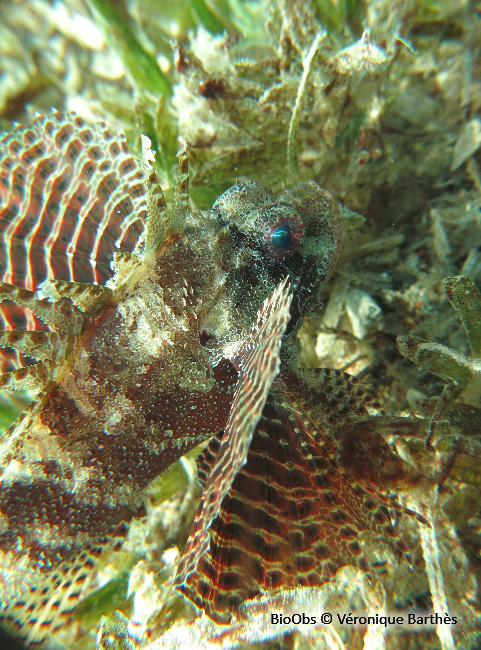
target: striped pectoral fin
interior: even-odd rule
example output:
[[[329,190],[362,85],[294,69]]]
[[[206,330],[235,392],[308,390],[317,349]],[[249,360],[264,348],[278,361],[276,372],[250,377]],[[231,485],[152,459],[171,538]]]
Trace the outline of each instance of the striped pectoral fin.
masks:
[[[222,501],[229,491],[237,473],[245,463],[253,434],[259,420],[271,386],[279,370],[279,356],[282,336],[285,330],[289,317],[290,297],[289,288],[284,280],[266,301],[260,311],[244,349],[240,367],[240,373],[222,442],[211,473],[207,481],[200,508],[195,520],[191,536],[188,542],[175,579],[175,584],[180,590],[190,574],[196,571],[197,564],[209,549],[209,528],[220,511]]]
[[[363,513],[364,518],[369,524],[368,530],[383,537],[390,542],[400,555],[404,556],[407,562],[413,567],[413,559],[409,548],[399,533],[393,525],[394,522],[385,514],[387,510],[394,511],[414,518],[426,525],[430,525],[428,521],[420,514],[410,509],[403,506],[395,500],[390,498],[383,494],[381,490],[377,491],[366,491],[359,485],[353,484],[353,489],[357,490],[362,502]]]
[[[40,362],[8,372],[0,376],[0,390],[12,391],[19,390],[31,390],[36,391],[41,390],[46,387],[53,378],[57,365],[53,362]]]
[[[110,266],[112,255],[116,250],[134,251],[143,233],[146,209],[146,190],[143,171],[129,154],[125,134],[112,134],[103,122],[89,123],[72,113],[53,113],[47,116],[39,116],[30,125],[18,127],[0,139],[0,279],[33,290],[47,278],[103,284],[112,274]]]
[[[318,442],[291,422],[285,409],[268,403],[251,442],[246,464],[238,472],[215,520],[210,527],[210,548],[200,559],[194,569],[177,588],[198,607],[217,623],[228,623],[234,614],[240,616],[239,607],[246,601],[260,596],[269,598],[281,592],[302,587],[323,587],[342,566],[354,565],[371,578],[369,564],[357,539],[360,532],[371,529],[369,523],[361,514],[364,495],[353,489],[333,462],[327,445]],[[221,435],[211,441],[198,460],[200,481],[216,463]],[[188,544],[195,539],[195,525]]]
[[[386,515],[386,508],[393,508],[426,523],[424,518],[389,498],[380,486],[371,485],[368,492],[353,478],[328,440],[315,435],[292,409],[268,402],[252,439],[246,463],[238,472],[216,518],[210,528],[210,546],[189,573],[185,571],[183,582],[178,581],[177,588],[212,619],[220,623],[229,623],[233,614],[240,615],[239,608],[245,601],[261,596],[265,599],[280,592],[301,587],[322,587],[342,567],[352,565],[363,571],[368,580],[372,580],[369,564],[358,540],[360,532],[371,532],[386,538],[412,563],[408,548]],[[208,485],[217,465],[223,442],[220,432],[198,458],[198,478],[202,486]],[[185,552],[197,544],[199,523],[204,506],[203,502],[200,507]]]
[[[63,298],[55,302],[51,302],[47,299],[39,300],[35,292],[19,288],[0,281],[0,301],[9,300],[19,305],[28,309],[40,319],[56,331],[66,334],[77,335],[81,333],[85,320],[85,316],[70,300]]]
[[[337,471],[344,486],[348,486],[347,494],[356,499],[358,505],[350,514],[353,521],[356,521],[359,529],[373,532],[391,541],[411,564],[411,556],[405,543],[393,526],[385,511],[390,508],[415,517],[420,521],[427,523],[424,518],[391,499],[388,494],[389,489],[396,484],[393,480],[405,479],[404,469],[406,465],[379,437],[373,436],[368,429],[367,435],[360,439],[360,431],[366,432],[366,425],[384,421],[384,416],[372,416],[365,420],[357,418],[355,408],[352,421],[337,422],[330,434],[326,436],[326,428],[320,433],[312,429],[312,423],[289,407],[289,419],[294,429],[314,438]],[[357,431],[355,443],[350,435],[353,429]],[[333,439],[337,440],[335,447],[331,443]],[[360,454],[361,449],[366,451]]]
[[[286,406],[311,421],[313,430],[323,429],[333,446],[337,446],[337,441],[334,434],[335,428],[354,417],[359,417],[374,413],[382,413],[381,406],[366,389],[358,378],[336,369],[322,368],[309,369],[305,368],[299,368],[295,370],[287,367],[279,379],[282,384],[282,396]]]
[[[364,528],[389,539],[411,563],[411,558],[408,548],[399,536],[385,512],[389,508],[416,518],[423,523],[427,523],[424,518],[391,499],[388,495],[390,489],[396,490],[419,484],[422,477],[393,451],[379,432],[383,430],[393,433],[400,428],[399,421],[382,415],[382,409],[357,379],[341,371],[329,369],[298,369],[297,373],[286,371],[281,382],[283,403],[298,428],[313,436],[324,447],[346,483],[360,500],[360,510]],[[401,422],[404,428],[413,423],[403,418]]]
[[[373,503],[373,499],[378,505],[415,518],[421,523],[428,524],[423,516],[397,502],[390,496],[390,492],[407,491],[413,487],[425,485],[428,490],[435,482],[429,475],[422,475],[417,467],[406,462],[386,443],[386,436],[403,434],[408,435],[422,435],[419,430],[420,420],[379,415],[375,416],[354,417],[343,423],[336,432],[338,443],[336,457],[347,479],[356,484],[364,491],[367,500]],[[386,537],[393,538],[397,536],[390,522],[380,510],[375,516],[372,509],[366,508],[371,521],[372,529]],[[401,539],[398,546],[409,560],[409,553]]]
[[[0,331],[0,347],[12,348],[26,354],[39,360],[54,360],[60,358],[64,358],[74,344],[75,337],[70,335],[63,335],[52,332],[40,331],[36,332],[14,331]]]

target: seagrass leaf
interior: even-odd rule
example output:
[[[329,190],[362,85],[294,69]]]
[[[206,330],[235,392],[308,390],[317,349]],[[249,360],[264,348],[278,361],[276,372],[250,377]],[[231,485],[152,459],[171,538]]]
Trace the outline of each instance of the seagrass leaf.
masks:
[[[396,345],[400,353],[408,358],[421,368],[429,371],[446,381],[453,381],[458,383],[462,387],[466,386],[473,376],[481,373],[481,367],[479,362],[475,361],[460,353],[448,347],[438,343],[431,342],[416,336],[405,335],[396,337]]]
[[[467,335],[472,355],[475,357],[481,357],[481,294],[471,278],[464,276],[448,278],[444,280],[443,285],[444,290],[449,300],[456,311],[462,323]]]

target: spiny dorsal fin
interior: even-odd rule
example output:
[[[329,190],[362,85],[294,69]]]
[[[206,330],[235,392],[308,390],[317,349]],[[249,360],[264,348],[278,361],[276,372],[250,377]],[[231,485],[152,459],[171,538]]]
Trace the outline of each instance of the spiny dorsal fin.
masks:
[[[12,348],[40,360],[54,360],[60,357],[65,357],[68,352],[72,347],[75,337],[68,335],[63,336],[53,332],[40,331],[36,332],[12,331],[0,331],[0,347],[7,347]]]
[[[170,229],[172,234],[180,234],[183,229],[185,220],[189,212],[189,169],[187,151],[185,146],[177,153],[178,162],[178,166],[176,184],[170,215],[171,219],[171,225]]]
[[[148,189],[148,198],[147,202],[148,210],[147,228],[144,254],[144,258],[149,258],[168,238],[182,233],[185,220],[189,212],[189,176],[187,152],[185,146],[178,154],[178,165],[176,185],[171,210],[168,209],[158,178],[153,165],[155,158],[150,148],[150,140],[144,136],[143,141],[144,163]]]
[[[56,365],[54,362],[41,362],[0,375],[0,389],[5,390],[39,390],[45,388],[52,379]]]
[[[62,299],[56,302],[50,302],[46,299],[39,300],[35,292],[19,288],[0,281],[0,302],[4,300],[10,300],[30,310],[39,318],[48,325],[52,327],[55,331],[67,334],[77,335],[81,333],[85,318],[81,311],[74,306],[68,299]]]
[[[112,290],[102,285],[94,285],[87,283],[63,281],[59,280],[48,279],[40,285],[38,292],[41,297],[45,297],[57,301],[63,298],[68,298],[83,312],[91,313],[98,310],[108,302],[112,295]]]
[[[167,206],[159,180],[153,164],[155,161],[155,156],[151,149],[151,142],[146,136],[142,136],[142,143],[144,167],[144,171],[147,187],[147,211],[148,215],[145,238],[144,258],[148,258],[154,254],[157,249],[166,238],[169,227],[169,215]]]

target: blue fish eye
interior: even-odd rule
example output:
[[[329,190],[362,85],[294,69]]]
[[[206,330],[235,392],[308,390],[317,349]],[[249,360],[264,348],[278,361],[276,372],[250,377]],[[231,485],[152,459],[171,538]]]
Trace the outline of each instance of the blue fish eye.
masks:
[[[284,249],[288,247],[291,243],[293,238],[292,232],[288,222],[285,221],[272,231],[270,235],[270,240],[272,245],[277,249]]]
[[[292,214],[278,221],[268,230],[265,242],[265,248],[267,253],[271,258],[280,260],[289,256],[298,249],[302,241],[303,229],[302,223]]]

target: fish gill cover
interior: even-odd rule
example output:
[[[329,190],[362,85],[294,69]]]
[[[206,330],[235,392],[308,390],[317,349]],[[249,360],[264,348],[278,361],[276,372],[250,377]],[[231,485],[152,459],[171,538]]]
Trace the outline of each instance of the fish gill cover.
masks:
[[[3,388],[36,391],[35,400],[2,439],[2,604],[7,624],[27,639],[81,649],[96,638],[99,647],[232,647],[253,642],[347,647],[398,648],[399,637],[383,627],[271,625],[271,614],[318,616],[324,611],[381,613],[414,611],[456,615],[457,625],[436,624],[416,635],[403,635],[407,647],[477,647],[479,622],[479,335],[480,229],[479,10],[462,2],[336,3],[233,2],[151,3],[34,1],[2,3],[0,100],[2,125],[2,298],[4,362]],[[23,400],[6,391],[5,427]],[[338,204],[323,187],[341,201],[343,253],[333,273],[341,236]],[[188,449],[214,436],[201,454],[197,448],[172,465]],[[201,618],[172,586],[208,615]],[[175,185],[176,153],[186,143],[188,152],[180,155]],[[291,297],[280,282],[289,277]],[[191,168],[189,208],[187,157]]]

